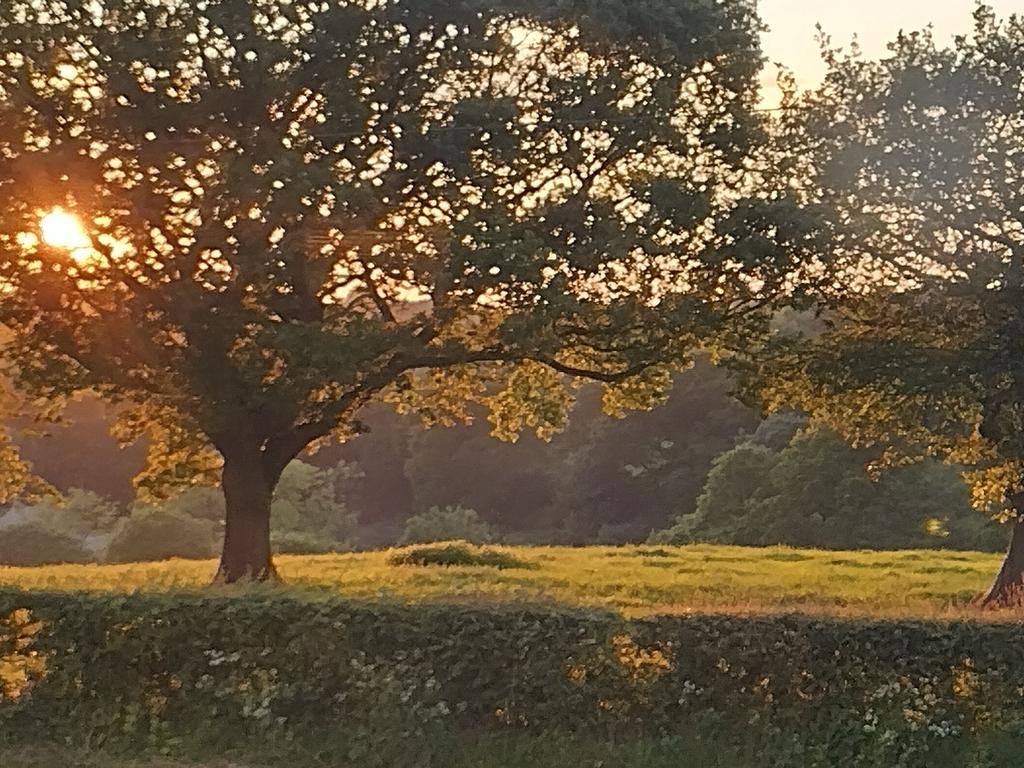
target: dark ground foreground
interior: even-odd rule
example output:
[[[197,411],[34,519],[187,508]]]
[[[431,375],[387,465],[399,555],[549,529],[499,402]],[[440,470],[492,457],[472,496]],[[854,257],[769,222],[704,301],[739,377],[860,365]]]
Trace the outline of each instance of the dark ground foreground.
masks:
[[[0,749],[0,765],[4,768],[305,768],[315,766],[338,768],[763,768],[836,768],[839,764],[826,755],[760,752],[753,742],[745,746],[726,746],[698,739],[691,740],[637,741],[614,744],[556,736],[548,737],[466,739],[458,743],[434,744],[406,740],[406,751],[389,750],[386,754],[309,754],[307,759],[297,759],[295,755],[234,756],[193,760],[175,760],[158,756],[129,757],[103,750],[83,751],[50,746]],[[928,764],[937,768],[1016,768],[1024,763],[1024,740],[1008,739],[999,743],[991,742],[966,751],[956,748],[929,756]],[[881,763],[870,757],[852,755],[840,765],[901,766],[909,762]]]
[[[626,768],[674,768],[681,765],[705,768],[754,768],[755,762],[741,761],[736,754],[710,754],[706,747],[678,744],[664,745],[639,743],[621,745],[581,743],[570,740],[483,740],[476,743],[466,742],[443,755],[411,745],[406,758],[373,756],[347,757],[342,755],[313,757],[304,765],[293,757],[276,759],[272,757],[236,757],[181,761],[158,757],[129,758],[102,751],[88,752],[49,747],[0,750],[0,765],[9,768],[290,768],[326,765],[348,768],[368,766],[393,766],[397,768],[444,767],[457,768],[561,768],[598,768],[604,766]]]

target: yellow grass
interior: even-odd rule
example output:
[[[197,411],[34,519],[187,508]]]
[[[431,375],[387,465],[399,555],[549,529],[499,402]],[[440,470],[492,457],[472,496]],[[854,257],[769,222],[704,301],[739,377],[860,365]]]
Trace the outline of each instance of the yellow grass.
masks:
[[[685,547],[644,546],[569,548],[499,548],[532,567],[501,570],[489,567],[396,566],[387,563],[389,552],[279,557],[278,567],[289,588],[363,598],[378,598],[414,602],[455,600],[473,602],[541,601],[616,610],[630,616],[691,612],[803,612],[848,615],[947,617],[982,615],[969,604],[989,584],[1000,564],[999,554],[929,551],[866,552],[803,550],[778,547],[762,549],[696,545]],[[201,589],[207,586],[215,569],[212,561],[177,561],[120,565],[66,565],[25,568],[0,568],[0,585],[25,588],[116,591]]]

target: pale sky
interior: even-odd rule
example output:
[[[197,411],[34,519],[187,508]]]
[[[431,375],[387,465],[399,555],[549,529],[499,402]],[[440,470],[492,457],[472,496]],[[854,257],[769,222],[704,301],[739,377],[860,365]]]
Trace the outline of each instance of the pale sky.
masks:
[[[947,42],[955,35],[971,30],[974,0],[759,0],[760,14],[771,29],[764,39],[764,51],[770,62],[780,62],[794,71],[801,85],[813,86],[820,80],[823,70],[815,37],[815,25],[820,22],[825,32],[831,35],[833,44],[845,47],[856,36],[866,56],[884,55],[886,43],[895,38],[901,29],[908,31],[932,25],[940,42]],[[1024,0],[987,0],[1001,16],[1024,12]],[[765,100],[769,103],[777,102],[774,85],[776,68],[772,64],[766,74]]]

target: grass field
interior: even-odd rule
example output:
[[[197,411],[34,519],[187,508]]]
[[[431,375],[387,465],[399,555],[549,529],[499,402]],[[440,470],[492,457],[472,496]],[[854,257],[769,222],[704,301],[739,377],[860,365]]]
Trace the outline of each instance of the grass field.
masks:
[[[485,566],[425,566],[389,564],[390,552],[279,557],[278,568],[291,590],[403,601],[546,601],[616,610],[629,616],[696,611],[765,612],[792,611],[846,615],[950,617],[978,614],[969,604],[988,585],[1000,565],[1000,555],[939,551],[851,552],[768,548],[762,549],[697,545],[685,547],[494,548],[515,558],[523,567],[501,569]],[[118,591],[198,589],[208,585],[216,564],[209,561],[170,561],[122,565],[67,565],[30,568],[0,568],[0,586]]]

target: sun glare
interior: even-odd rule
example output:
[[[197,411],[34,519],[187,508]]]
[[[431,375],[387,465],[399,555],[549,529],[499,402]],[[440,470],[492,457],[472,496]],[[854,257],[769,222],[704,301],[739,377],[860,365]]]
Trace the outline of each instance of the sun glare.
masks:
[[[52,247],[73,251],[90,248],[91,240],[78,217],[58,207],[43,216],[40,222],[40,227],[43,241]]]

